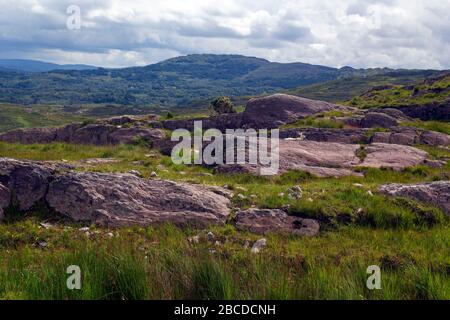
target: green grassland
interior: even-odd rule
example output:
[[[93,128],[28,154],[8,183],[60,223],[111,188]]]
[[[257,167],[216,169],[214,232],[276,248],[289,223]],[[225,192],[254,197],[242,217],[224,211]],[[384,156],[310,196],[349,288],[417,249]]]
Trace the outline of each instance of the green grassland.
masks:
[[[362,95],[353,98],[346,104],[362,108],[368,108],[384,106],[420,105],[435,102],[442,102],[450,98],[450,75],[448,75],[438,79],[435,81],[426,81],[413,86],[394,86],[391,88],[378,90],[376,89],[370,91]]]
[[[251,254],[243,243],[256,241],[260,236],[238,231],[231,224],[207,229],[214,233],[220,245],[206,241],[206,231],[191,229],[181,229],[168,225],[127,228],[114,230],[91,228],[88,236],[75,225],[63,225],[51,220],[54,226],[48,229],[40,227],[39,223],[50,218],[46,212],[36,208],[32,215],[19,216],[14,212],[8,212],[8,222],[0,226],[0,289],[0,297],[4,299],[197,299],[450,299],[450,256],[447,251],[450,245],[449,220],[439,209],[402,198],[389,198],[377,193],[379,184],[394,182],[407,183],[450,179],[450,164],[443,168],[416,167],[399,172],[389,170],[363,169],[366,177],[328,178],[315,178],[303,172],[289,172],[279,177],[257,177],[246,175],[212,175],[212,169],[199,166],[174,165],[169,159],[142,145],[103,146],[99,147],[66,144],[24,145],[0,143],[0,156],[38,160],[64,160],[82,170],[105,172],[126,172],[132,169],[139,170],[147,179],[154,170],[160,178],[220,186],[227,185],[237,193],[242,193],[246,198],[234,197],[233,202],[236,207],[287,208],[291,214],[318,219],[322,225],[321,235],[313,238],[301,238],[271,234],[267,236],[268,247],[259,254]],[[66,289],[66,267],[73,264],[79,265],[84,272],[83,290],[71,291]],[[382,269],[382,290],[369,291],[366,287],[366,268],[371,265],[379,265]],[[304,196],[299,200],[280,195],[295,185],[301,185]],[[86,164],[83,160],[89,158],[116,158],[119,162],[97,165]],[[427,147],[437,158],[450,156],[449,150]],[[187,239],[197,234],[201,235],[199,244],[191,244]]]
[[[0,132],[6,131],[19,128],[27,128],[49,126],[57,126],[79,121],[86,119],[84,117],[64,112],[59,107],[41,106],[34,106],[30,107],[14,105],[0,104]]]

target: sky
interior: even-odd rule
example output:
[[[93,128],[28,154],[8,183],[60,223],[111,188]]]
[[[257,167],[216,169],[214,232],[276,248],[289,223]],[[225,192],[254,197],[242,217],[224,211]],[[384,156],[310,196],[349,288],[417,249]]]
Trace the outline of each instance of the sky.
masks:
[[[239,54],[258,57],[278,62],[302,62],[336,67],[349,66],[360,68],[377,67],[450,69],[450,0],[239,0],[108,0],[0,0],[0,58],[14,58],[35,59],[58,63],[81,63],[107,67],[139,66],[158,62],[172,57],[194,53]]]

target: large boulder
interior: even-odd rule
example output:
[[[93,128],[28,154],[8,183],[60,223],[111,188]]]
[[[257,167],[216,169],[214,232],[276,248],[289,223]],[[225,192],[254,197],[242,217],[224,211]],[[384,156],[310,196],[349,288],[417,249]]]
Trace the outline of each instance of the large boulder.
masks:
[[[36,204],[41,203],[56,213],[67,217],[73,221],[98,224],[104,226],[146,225],[156,223],[170,222],[179,225],[189,225],[204,226],[210,224],[223,224],[229,214],[230,196],[229,192],[221,188],[172,182],[163,180],[145,180],[130,174],[105,174],[86,172],[74,172],[72,167],[62,164],[44,162],[22,161],[0,158],[0,207],[6,207],[10,204],[5,199],[14,199],[17,203],[19,210],[24,211],[32,209]]]
[[[55,164],[47,164],[36,162],[15,160],[6,158],[0,158],[0,183],[7,187],[13,195],[15,200],[20,210],[30,210],[34,205],[43,200],[46,194],[50,180],[57,170],[59,166]]]
[[[235,219],[235,224],[237,229],[258,234],[264,234],[272,232],[274,233],[291,234],[301,236],[314,236],[318,234],[320,229],[320,225],[316,220],[310,219],[304,219],[288,215],[284,212],[280,210],[256,209],[251,209],[239,212]]]
[[[442,209],[447,215],[450,215],[450,181],[438,181],[438,182],[415,184],[406,185],[402,184],[392,184],[384,185],[380,187],[380,191],[385,194],[392,196],[399,196],[412,198],[418,201],[427,203],[435,205]]]
[[[287,123],[291,123],[311,115],[334,110],[346,110],[349,108],[322,101],[312,100],[300,97],[283,94],[276,94],[270,96],[251,99],[248,103],[242,117],[242,122],[245,127],[257,129],[258,128],[276,128]]]
[[[8,188],[4,186],[4,185],[0,183],[0,223],[4,218],[4,214],[3,209],[9,207],[11,199],[11,194]]]
[[[366,146],[364,150],[365,154],[365,159],[358,165],[363,167],[386,168],[391,168],[395,170],[399,170],[421,164],[427,159],[428,153],[422,150],[410,146],[389,144],[377,143],[373,143],[373,144]]]
[[[193,225],[200,226],[224,223],[229,213],[230,200],[222,192],[202,186],[185,184],[161,180],[145,180],[130,174],[109,174],[69,172],[58,176],[50,184],[46,199],[50,207],[74,221],[93,223],[103,226],[108,226],[112,227],[137,224],[141,225],[168,222],[180,225]]]
[[[373,127],[389,128],[398,125],[398,121],[394,118],[387,114],[384,113],[368,112],[361,121],[361,127],[364,128],[375,128]]]

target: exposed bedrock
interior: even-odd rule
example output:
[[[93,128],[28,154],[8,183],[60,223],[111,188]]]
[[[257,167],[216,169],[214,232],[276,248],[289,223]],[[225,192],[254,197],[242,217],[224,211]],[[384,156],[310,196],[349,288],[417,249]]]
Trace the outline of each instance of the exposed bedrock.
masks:
[[[52,163],[23,161],[1,158],[0,163],[0,205],[2,209],[9,206],[11,197],[17,202],[18,209],[24,211],[30,210],[39,203],[43,203],[59,215],[77,222],[93,223],[102,226],[148,225],[158,223],[169,222],[179,225],[190,225],[201,226],[224,223],[230,212],[230,194],[225,190],[219,188],[194,185],[162,180],[145,180],[130,174],[104,174],[88,172],[73,172],[71,168]]]
[[[438,181],[430,183],[410,184],[392,184],[384,185],[380,187],[380,192],[392,196],[397,196],[408,197],[416,200],[422,202],[435,205],[442,209],[446,214],[450,216],[450,181]]]

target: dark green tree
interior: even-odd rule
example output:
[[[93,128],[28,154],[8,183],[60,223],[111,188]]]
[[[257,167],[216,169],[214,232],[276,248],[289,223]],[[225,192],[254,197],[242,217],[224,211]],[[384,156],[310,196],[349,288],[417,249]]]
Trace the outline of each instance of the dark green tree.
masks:
[[[235,107],[234,106],[230,98],[225,96],[224,96],[214,99],[210,104],[210,109],[214,111],[217,114],[225,114],[236,113]]]

